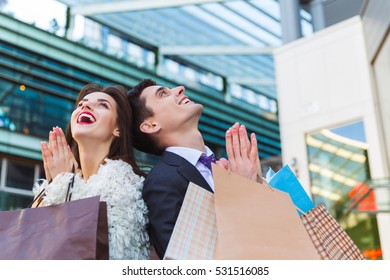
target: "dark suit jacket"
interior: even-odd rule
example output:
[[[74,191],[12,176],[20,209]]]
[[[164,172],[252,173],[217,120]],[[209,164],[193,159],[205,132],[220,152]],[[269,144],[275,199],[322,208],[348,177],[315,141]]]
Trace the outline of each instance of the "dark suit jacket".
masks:
[[[185,159],[171,152],[164,152],[161,160],[150,172],[145,179],[143,191],[143,197],[147,205],[149,212],[149,231],[151,242],[154,246],[159,257],[162,259],[164,255],[182,204],[190,181],[212,192],[211,188],[197,169]]]

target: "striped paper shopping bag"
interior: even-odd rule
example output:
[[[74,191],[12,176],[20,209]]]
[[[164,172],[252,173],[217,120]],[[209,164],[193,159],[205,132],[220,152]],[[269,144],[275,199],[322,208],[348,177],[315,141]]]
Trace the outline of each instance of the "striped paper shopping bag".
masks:
[[[217,238],[217,231],[215,214],[214,199],[213,194],[203,188],[198,186],[194,183],[190,183],[185,196],[183,203],[164,257],[164,259],[187,260],[202,260],[213,259]]]

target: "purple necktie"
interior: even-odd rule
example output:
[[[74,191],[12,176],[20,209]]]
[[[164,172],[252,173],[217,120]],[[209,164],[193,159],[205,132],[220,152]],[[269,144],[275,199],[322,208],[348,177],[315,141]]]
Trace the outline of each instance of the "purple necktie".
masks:
[[[203,152],[198,161],[205,165],[210,171],[212,171],[211,164],[211,163],[215,163],[216,162],[216,158],[214,154],[213,154],[209,156],[208,156],[205,154]]]

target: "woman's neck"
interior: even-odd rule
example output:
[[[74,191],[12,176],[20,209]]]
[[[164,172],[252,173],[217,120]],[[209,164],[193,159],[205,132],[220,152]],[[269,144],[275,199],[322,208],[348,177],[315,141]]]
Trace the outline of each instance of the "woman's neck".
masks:
[[[84,180],[88,180],[90,177],[98,172],[100,164],[101,164],[108,154],[109,150],[109,145],[102,144],[98,145],[93,145],[90,143],[84,145],[79,143],[79,150],[80,162],[81,166],[80,167]]]

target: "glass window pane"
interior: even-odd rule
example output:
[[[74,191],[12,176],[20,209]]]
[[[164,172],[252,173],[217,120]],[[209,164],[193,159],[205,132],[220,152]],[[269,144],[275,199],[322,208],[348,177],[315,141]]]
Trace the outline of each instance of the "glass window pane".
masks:
[[[363,120],[332,128],[328,128],[306,135],[306,142],[309,160],[309,172],[310,176],[312,197],[315,204],[324,204],[331,214],[335,217],[365,255],[369,257],[371,250],[381,251],[376,217],[375,212],[377,208],[373,191],[369,191],[368,182],[370,178],[368,151],[368,145],[366,142]]]
[[[108,46],[107,49],[108,54],[114,55],[120,57],[122,57],[124,53],[123,52],[123,44],[122,39],[112,34],[108,34],[107,43]]]
[[[10,82],[6,81],[1,81],[0,86],[2,102],[0,106],[0,127],[8,129],[12,131],[17,131],[22,133],[37,136],[46,137],[53,126],[61,126],[64,130],[69,120],[69,117],[73,109],[73,102],[68,100],[42,93],[43,92],[27,86],[22,90]],[[63,112],[60,114],[57,112]]]
[[[0,158],[0,184],[1,184],[2,174],[2,168],[3,160],[4,159]],[[0,186],[1,189],[1,185]]]
[[[6,192],[0,191],[0,211],[13,210],[22,209],[28,207],[32,200],[32,196],[28,196]]]
[[[88,19],[86,19],[84,29],[85,29],[83,42],[87,45],[87,46],[101,50],[103,49],[102,38],[102,27],[100,24]]]
[[[35,166],[31,164],[19,162],[13,160],[9,160],[8,162],[6,180],[6,186],[12,188],[17,188],[27,190],[32,190],[32,189],[34,182],[34,174]]]
[[[309,158],[309,168],[313,197],[316,202],[324,203],[328,208],[332,209],[334,215],[338,211],[337,207],[341,207],[339,200],[343,197],[347,196],[352,189],[360,183],[366,181],[370,178],[367,153],[368,146],[365,142],[363,122],[359,121],[357,122],[334,128],[326,129],[307,135],[306,140]]]
[[[131,62],[135,63],[140,66],[144,66],[143,53],[143,49],[139,46],[129,42],[127,44],[127,55],[128,55],[127,59]]]

